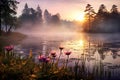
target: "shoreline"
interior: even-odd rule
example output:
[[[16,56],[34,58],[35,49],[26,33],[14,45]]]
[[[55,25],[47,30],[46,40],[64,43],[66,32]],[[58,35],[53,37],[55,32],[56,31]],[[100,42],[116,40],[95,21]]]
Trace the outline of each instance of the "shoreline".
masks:
[[[1,51],[3,47],[4,49],[4,46],[9,45],[17,45],[18,44],[27,37],[27,35],[17,32],[12,32],[9,34],[4,34],[1,36],[0,37],[0,51]]]

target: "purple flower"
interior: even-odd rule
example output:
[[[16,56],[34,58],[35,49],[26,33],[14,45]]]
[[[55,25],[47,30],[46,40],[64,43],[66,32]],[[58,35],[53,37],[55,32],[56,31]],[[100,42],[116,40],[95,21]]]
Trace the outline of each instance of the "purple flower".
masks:
[[[45,55],[41,55],[39,56],[38,57],[38,58],[40,62],[44,62],[48,63],[50,60],[50,58],[48,57],[43,56]]]
[[[41,55],[38,57],[39,61],[44,62],[46,60],[45,56]]]
[[[48,56],[46,59],[46,63],[50,62],[50,58]]]

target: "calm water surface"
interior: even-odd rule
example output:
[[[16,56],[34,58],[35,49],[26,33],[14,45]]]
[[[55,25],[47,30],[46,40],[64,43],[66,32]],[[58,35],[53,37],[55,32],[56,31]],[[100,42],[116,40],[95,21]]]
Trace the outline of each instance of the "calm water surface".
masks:
[[[41,53],[45,55],[49,55],[49,54],[51,50],[55,50],[57,53],[58,56],[60,52],[59,50],[59,46],[63,46],[64,48],[63,53],[61,57],[62,60],[66,59],[66,57],[64,54],[65,51],[71,51],[72,53],[70,56],[69,65],[74,65],[77,60],[80,59],[79,65],[80,64],[81,64],[83,59],[84,59],[86,67],[86,70],[92,71],[94,66],[96,65],[100,66],[102,64],[104,68],[107,72],[111,72],[113,79],[116,77],[118,77],[119,80],[120,78],[119,79],[120,71],[120,34],[94,34],[76,33],[47,33],[42,34],[32,33],[30,35],[30,32],[28,38],[25,39],[21,44],[16,47],[16,51],[20,51],[21,53],[25,55],[29,54],[29,51],[31,48],[35,57],[36,63],[38,60],[37,61],[37,56]],[[107,74],[109,73],[104,73]]]

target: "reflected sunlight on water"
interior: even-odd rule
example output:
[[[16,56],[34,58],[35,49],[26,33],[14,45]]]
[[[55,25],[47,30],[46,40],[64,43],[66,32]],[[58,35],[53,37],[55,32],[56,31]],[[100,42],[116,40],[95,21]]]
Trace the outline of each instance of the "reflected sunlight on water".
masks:
[[[72,53],[70,57],[73,58],[78,58],[78,55],[80,58],[80,54],[81,55],[84,48],[85,43],[86,42],[82,39],[78,40],[75,40],[67,41],[60,44],[63,45],[65,49],[65,51],[72,51]]]
[[[87,70],[93,70],[95,65],[99,66],[104,65],[102,66],[106,69],[104,70],[113,70],[113,69],[118,71],[119,73],[120,69],[120,40],[119,36],[120,34],[85,34],[79,33],[81,34],[75,34],[77,33],[67,35],[67,34],[68,33],[64,34],[58,33],[60,34],[49,34],[39,35],[39,34],[35,36],[30,36],[21,43],[21,50],[25,51],[24,52],[24,55],[28,53],[29,49],[32,48],[33,50],[34,55],[36,58],[39,54],[38,55],[38,51],[45,55],[49,55],[50,51],[55,50],[57,55],[57,57],[56,57],[57,59],[60,53],[59,47],[61,46],[64,47],[63,52],[64,53],[66,51],[70,51],[72,52],[69,58],[70,58],[70,61],[68,65],[72,66],[75,65],[75,61],[78,60],[80,60],[80,63],[79,63],[81,66],[83,59],[85,62],[85,63]],[[66,59],[65,53],[61,55],[61,60],[64,59],[62,60]]]
[[[85,44],[84,40],[80,39],[82,40],[77,40],[64,42],[61,44],[65,46],[64,47],[68,49],[72,49],[79,50],[84,48],[84,42]]]

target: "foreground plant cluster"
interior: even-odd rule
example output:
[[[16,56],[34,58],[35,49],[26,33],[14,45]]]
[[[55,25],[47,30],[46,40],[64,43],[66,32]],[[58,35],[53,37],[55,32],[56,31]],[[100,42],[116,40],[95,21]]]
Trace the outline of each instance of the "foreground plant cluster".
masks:
[[[46,56],[48,57],[41,55],[38,57],[39,61],[39,63],[35,63],[32,57],[31,52],[27,58],[25,58],[21,59],[20,56],[16,56],[15,54],[17,54],[13,52],[13,48],[15,47],[11,46],[6,46],[5,48],[5,52],[1,52],[0,55],[0,80],[94,80],[94,76],[93,78],[92,74],[86,74],[84,70],[84,66],[80,67],[76,62],[76,65],[73,67],[67,66],[69,60],[69,56],[71,53],[70,51],[66,52],[65,51],[65,56],[66,54],[67,58],[63,64],[62,66],[58,66],[59,62],[59,61],[61,54],[60,54],[58,58],[56,58],[57,60],[55,61],[56,54],[57,53],[53,51],[51,52],[50,53],[51,56]],[[62,51],[63,48],[62,47],[58,48]]]

